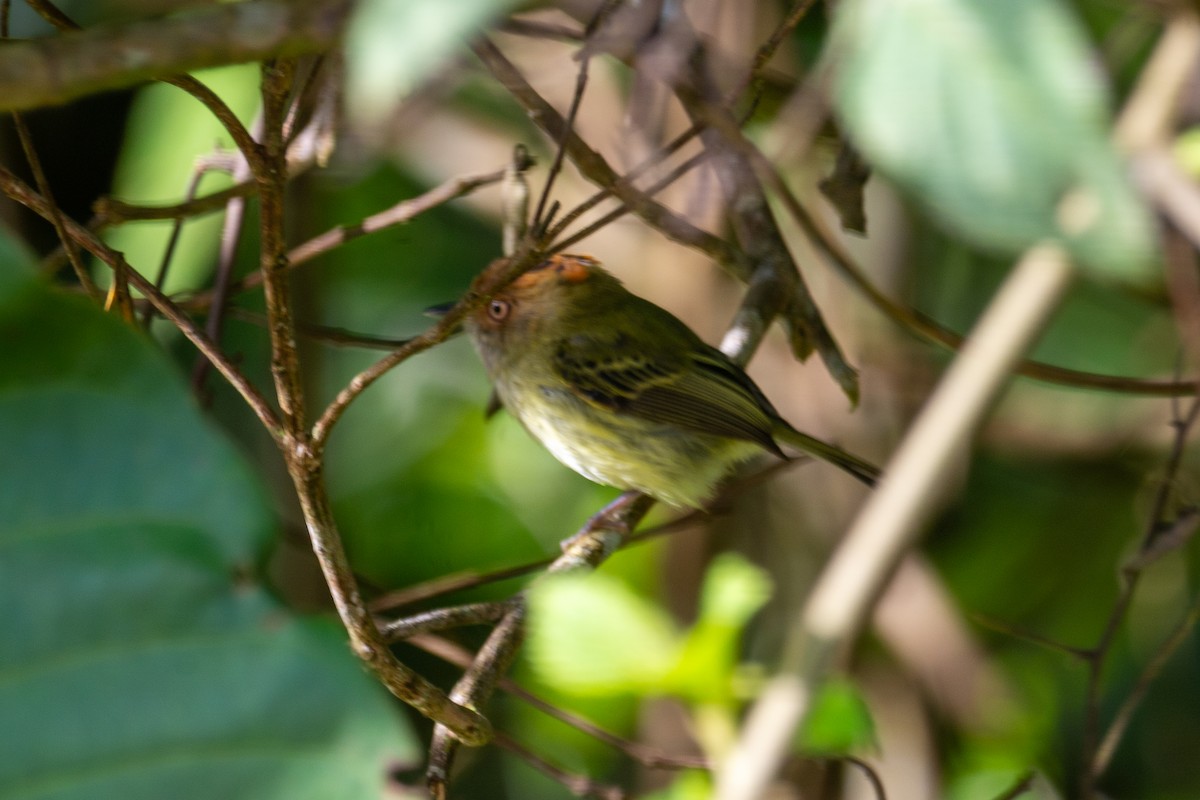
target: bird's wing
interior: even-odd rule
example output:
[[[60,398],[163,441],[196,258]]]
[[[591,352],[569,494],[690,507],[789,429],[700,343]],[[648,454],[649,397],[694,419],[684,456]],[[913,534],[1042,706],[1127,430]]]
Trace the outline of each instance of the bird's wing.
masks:
[[[756,442],[772,452],[782,455],[771,434],[775,412],[746,374],[718,350],[701,343],[688,331],[690,350],[677,346],[666,348],[652,330],[635,335],[623,331],[600,335],[577,334],[560,341],[553,356],[556,370],[577,396],[596,406],[654,422],[664,423],[699,432]]]

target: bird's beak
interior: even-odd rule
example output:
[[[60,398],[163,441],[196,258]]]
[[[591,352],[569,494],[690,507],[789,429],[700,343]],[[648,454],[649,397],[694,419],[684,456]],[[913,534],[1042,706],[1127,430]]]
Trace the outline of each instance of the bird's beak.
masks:
[[[428,307],[423,312],[426,316],[437,319],[442,318],[456,303],[456,301],[449,301],[444,303],[439,304]],[[463,332],[464,328],[460,321],[450,333],[450,335],[457,335]]]

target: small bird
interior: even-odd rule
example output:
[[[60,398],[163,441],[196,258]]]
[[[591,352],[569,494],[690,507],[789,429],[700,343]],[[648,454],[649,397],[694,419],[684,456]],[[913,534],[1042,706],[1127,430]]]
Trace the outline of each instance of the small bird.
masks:
[[[834,464],[870,486],[880,473],[876,467],[836,447],[795,430],[778,413],[746,373],[719,350],[708,345],[672,313],[629,292],[592,258],[576,255],[555,255],[509,284],[465,320],[465,327],[489,374],[502,405],[561,462],[594,482],[627,490],[637,490],[673,506],[699,508],[711,496],[715,487],[734,466],[764,451],[787,459],[779,444],[789,445]],[[490,269],[477,279],[477,288],[488,282]]]

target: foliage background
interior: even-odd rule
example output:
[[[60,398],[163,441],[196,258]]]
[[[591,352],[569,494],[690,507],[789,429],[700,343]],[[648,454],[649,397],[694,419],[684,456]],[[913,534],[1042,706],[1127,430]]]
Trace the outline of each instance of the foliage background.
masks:
[[[891,797],[994,798],[1029,769],[1037,771],[1039,796],[1069,796],[1076,781],[1086,703],[1084,669],[1075,658],[1014,635],[996,625],[1087,648],[1096,640],[1117,602],[1117,569],[1142,530],[1155,483],[1163,478],[1171,404],[1165,399],[1103,393],[1017,379],[993,413],[956,485],[946,487],[945,509],[921,549],[917,578],[887,595],[850,671],[875,723],[874,757]],[[29,496],[20,475],[52,476],[56,494],[77,497],[85,484],[98,494],[163,492],[164,503],[179,503],[210,476],[230,483],[211,492],[251,491],[244,503],[272,521],[251,523],[233,561],[214,571],[214,591],[234,596],[246,584],[274,615],[285,606],[319,612],[326,601],[281,463],[236,395],[211,375],[203,393],[204,411],[191,408],[182,387],[196,360],[194,350],[164,323],[151,331],[172,364],[82,304],[26,287],[5,296],[0,507],[17,544],[6,544],[0,583],[15,593],[10,609],[49,593],[67,610],[88,602],[77,588],[93,580],[101,588],[103,615],[134,619],[167,588],[125,598],[116,592],[131,564],[153,572],[156,547],[115,538],[102,544],[105,560],[76,575],[62,567],[76,550],[44,550],[45,574],[18,569],[15,548],[43,529],[16,514],[17,502]],[[485,423],[488,390],[480,367],[465,341],[452,342],[403,365],[366,393],[345,417],[331,444],[329,470],[336,515],[363,584],[380,590],[416,584],[462,570],[485,572],[553,555],[559,542],[614,494],[565,470],[504,415]],[[453,176],[490,171],[506,163],[513,142],[527,143],[545,166],[553,152],[506,95],[455,45],[405,101],[381,121],[352,103],[333,163],[294,182],[289,196],[289,235],[293,243],[364,217]],[[603,567],[685,625],[695,620],[699,582],[714,554],[743,553],[769,573],[776,593],[746,633],[745,654],[772,664],[789,614],[845,526],[863,493],[821,465],[800,466],[735,497],[728,514],[624,553]],[[411,336],[428,325],[422,309],[459,295],[482,266],[498,255],[501,192],[494,186],[421,216],[403,226],[351,241],[299,270],[294,283],[298,313],[306,321],[391,337]],[[862,404],[853,411],[816,359],[796,365],[777,330],[750,366],[778,409],[799,427],[882,462],[948,361],[875,311],[850,287],[822,266],[797,231],[790,231],[802,268],[839,341],[861,372]],[[27,116],[61,206],[75,219],[88,219],[90,203],[101,193],[133,202],[170,202],[181,196],[194,157],[209,152],[221,135],[212,119],[191,99],[161,84],[41,110]],[[958,332],[967,330],[1007,272],[1010,259],[979,252],[946,233],[937,220],[873,177],[868,191],[869,238],[846,237],[876,283]],[[1141,292],[1108,283],[1080,282],[1034,353],[1037,359],[1082,370],[1162,378],[1195,365],[1180,363],[1179,331],[1160,285]],[[1200,646],[1193,632],[1159,675],[1123,741],[1102,788],[1112,797],[1193,798],[1200,793]],[[623,218],[584,243],[635,291],[682,315],[700,334],[715,342],[731,317],[741,291],[702,258]],[[1108,719],[1193,599],[1196,563],[1194,547],[1169,555],[1147,570],[1104,672],[1101,718]],[[837,149],[831,128],[807,152],[790,152],[789,92],[809,73],[828,33],[825,8],[817,6],[774,61],[766,107],[747,128],[812,206]],[[611,59],[597,59],[576,127],[615,164],[634,165],[682,115],[670,104],[642,94],[628,70]],[[383,788],[385,765],[413,766],[415,747],[427,737],[427,724],[393,707],[364,677],[353,701],[329,700],[328,714],[354,713],[309,724],[338,729],[339,738],[314,747],[348,747],[361,736],[374,743],[357,756],[328,757],[365,786],[353,797],[406,790]],[[519,741],[567,769],[644,791],[669,784],[670,774],[633,768],[624,757],[503,697],[488,715]],[[1162,10],[1153,5],[1081,0],[1072,6],[1120,103],[1159,32]],[[676,701],[637,697],[571,698],[543,683],[536,668],[517,666],[517,678],[599,724],[666,749],[687,748],[687,712]],[[100,375],[137,375],[172,392],[157,408],[136,413],[109,407],[123,395],[101,379],[97,396],[65,411],[78,425],[79,438],[66,437],[66,424],[32,428],[30,393],[83,384],[89,349],[116,337],[120,357],[99,362]],[[202,430],[200,447],[236,449],[216,476],[179,462],[160,480],[121,443],[91,435],[131,412],[130,429],[144,435],[168,408],[187,407],[170,431]],[[565,797],[566,789],[494,748],[467,754],[455,789],[460,797]],[[688,14],[726,52],[745,60],[782,14],[783,3],[688,3]],[[574,85],[572,45],[496,35],[537,88],[564,109]],[[378,356],[370,351],[304,341],[305,384],[315,405]],[[187,224],[167,288],[175,292],[205,285],[217,254],[218,214]],[[55,735],[55,718],[84,714],[0,689],[0,752],[34,732]],[[301,698],[334,674],[353,687],[358,676],[336,633],[313,633],[328,663],[298,655],[285,669]],[[702,225],[719,226],[721,208],[713,176],[701,168],[663,193],[665,201]],[[231,319],[222,345],[261,386],[269,385],[263,328]],[[113,231],[108,241],[148,273],[161,257],[167,223],[137,223]],[[199,74],[247,120],[254,116],[258,70],[243,65]],[[53,230],[11,205],[2,206],[10,237],[25,240],[36,257],[54,248]],[[64,3],[86,25],[149,14],[153,3]],[[200,706],[228,707],[216,661],[199,660]],[[850,771],[800,778],[832,796],[864,790]],[[455,672],[411,647],[400,656],[445,686]],[[70,772],[60,792],[13,782],[0,797],[74,796]],[[589,193],[570,166],[555,194],[568,206]],[[414,41],[451,25],[438,15],[407,20]],[[252,224],[239,243],[239,274],[255,269],[256,242]],[[507,597],[519,584],[509,581],[438,601]],[[45,35],[26,8],[13,7],[13,36]],[[19,144],[6,125],[0,159],[19,173]],[[1194,456],[1172,478],[1187,499],[1194,490]],[[219,767],[203,770],[196,796],[215,796]],[[78,642],[84,632],[46,618],[63,642]],[[132,650],[126,655],[147,680],[158,674]],[[246,309],[262,310],[254,291],[237,298]],[[51,327],[54,313],[86,321]],[[248,625],[261,633],[272,626],[256,615]],[[363,32],[348,42],[371,54]],[[469,13],[502,14],[482,2]],[[264,672],[264,684],[289,680]]]

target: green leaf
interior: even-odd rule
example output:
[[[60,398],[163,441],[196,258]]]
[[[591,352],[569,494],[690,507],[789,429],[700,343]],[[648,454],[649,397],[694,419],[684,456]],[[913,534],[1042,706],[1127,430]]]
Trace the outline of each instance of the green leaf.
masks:
[[[1061,800],[1062,796],[1054,787],[1052,783],[1039,773],[1030,774],[1030,769],[1026,766],[1006,769],[985,770],[958,777],[950,781],[945,794],[946,800],[993,800],[998,797],[1013,796],[1015,800]],[[1015,796],[1011,795],[1012,790],[1019,784],[1025,784],[1027,788]]]
[[[1194,177],[1200,174],[1200,128],[1192,127],[1181,133],[1174,142],[1173,154],[1181,169],[1189,175]]]
[[[771,594],[771,582],[766,572],[735,553],[726,553],[718,557],[708,569],[701,592],[699,618],[698,623],[704,625],[721,625],[739,629],[767,602]]]
[[[559,690],[583,696],[662,692],[665,679],[676,660],[679,647],[672,623],[659,608],[638,596],[617,580],[601,574],[583,575],[553,575],[539,582],[529,592],[528,652],[532,666],[542,680]]]
[[[378,798],[387,761],[416,755],[411,736],[400,727],[385,693],[360,670],[335,625],[293,617],[249,578],[274,523],[261,486],[233,447],[201,416],[168,361],[144,337],[77,297],[62,296],[35,281],[21,264],[0,261],[0,486],[0,722],[0,796],[8,800],[110,798]],[[11,247],[0,229],[0,252]]]
[[[460,0],[450,3],[439,0],[362,0],[348,25],[346,51],[348,108],[353,117],[370,128],[387,122],[405,98],[464,46],[464,41],[489,22],[516,4],[516,0]]]
[[[874,741],[874,725],[868,707],[854,686],[846,680],[832,680],[823,687],[800,734],[800,747],[806,754],[845,755],[872,745]]]
[[[672,783],[665,789],[646,795],[644,800],[709,800],[713,795],[712,780],[707,772],[696,770],[687,770],[680,773]]]
[[[1153,235],[1149,215],[1128,182],[1123,165],[1109,142],[1108,99],[1083,31],[1059,1],[1053,0],[847,0],[840,8],[830,49],[836,61],[835,103],[854,140],[871,164],[914,195],[947,229],[978,246],[1014,255],[1043,239],[1061,240],[1082,264],[1098,272],[1129,279],[1144,278],[1153,262]]]
[[[707,572],[701,594],[699,618],[687,635],[684,646],[671,677],[672,690],[694,702],[717,703],[731,701],[735,695],[735,675],[740,651],[739,644],[745,625],[770,597],[771,585],[766,573],[735,554],[724,554],[714,561]]]

